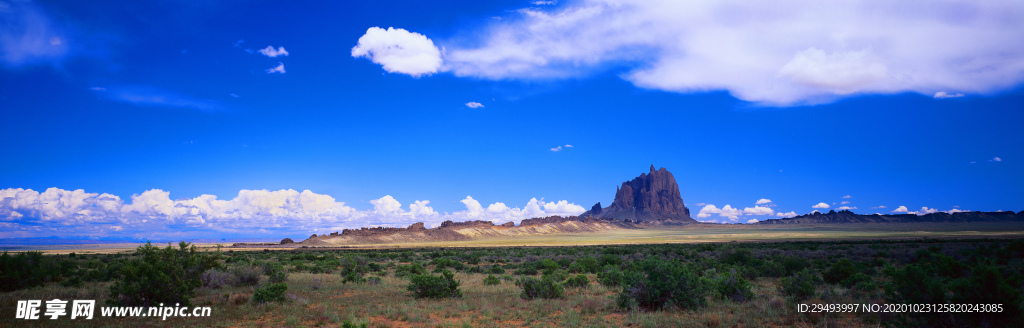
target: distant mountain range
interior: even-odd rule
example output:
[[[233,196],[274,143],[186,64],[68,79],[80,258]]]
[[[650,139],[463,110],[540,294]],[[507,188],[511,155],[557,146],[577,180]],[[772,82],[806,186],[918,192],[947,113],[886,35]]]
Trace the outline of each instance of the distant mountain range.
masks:
[[[791,218],[773,219],[758,222],[758,224],[838,224],[861,223],[920,223],[924,222],[947,223],[988,222],[1024,222],[1024,211],[1017,213],[1012,211],[998,212],[957,212],[953,213],[939,212],[924,215],[906,214],[883,215],[877,214],[866,215],[862,214],[856,214],[848,210],[842,210],[837,212],[833,210],[827,213],[816,212]]]

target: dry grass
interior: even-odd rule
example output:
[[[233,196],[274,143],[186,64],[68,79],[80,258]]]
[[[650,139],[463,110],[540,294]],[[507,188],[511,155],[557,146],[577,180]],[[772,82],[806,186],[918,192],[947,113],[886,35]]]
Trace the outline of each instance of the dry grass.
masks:
[[[591,327],[745,327],[837,325],[846,326],[875,326],[877,318],[862,318],[854,316],[809,316],[796,313],[794,304],[787,304],[776,287],[777,279],[759,279],[754,282],[755,299],[741,304],[722,299],[709,298],[708,306],[696,311],[637,312],[618,309],[614,300],[616,289],[595,284],[579,289],[566,289],[565,298],[526,301],[519,298],[520,289],[510,282],[494,285],[483,285],[484,274],[457,274],[464,296],[458,299],[415,299],[405,290],[408,280],[390,276],[382,277],[380,285],[358,284],[342,284],[340,275],[293,273],[288,278],[288,301],[281,303],[254,304],[249,301],[253,287],[233,287],[214,290],[200,288],[194,301],[196,306],[210,306],[214,310],[212,318],[167,318],[166,322],[155,318],[97,318],[87,324],[95,326],[170,327],[198,326],[221,327],[336,327],[347,321],[358,324],[365,323],[370,327],[545,327],[556,326]],[[62,288],[51,286],[3,294],[0,303],[6,309],[13,309],[15,301],[21,299],[105,299],[107,284],[88,285],[82,288]],[[34,322],[48,325],[75,326],[86,322],[63,319],[52,322]],[[840,291],[829,302],[855,302],[848,293]],[[0,320],[11,320],[12,311],[5,311]]]

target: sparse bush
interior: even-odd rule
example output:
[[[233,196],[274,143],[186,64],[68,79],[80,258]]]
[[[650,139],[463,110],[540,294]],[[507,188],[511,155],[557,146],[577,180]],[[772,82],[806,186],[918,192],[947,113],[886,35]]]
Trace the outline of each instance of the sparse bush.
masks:
[[[804,257],[794,256],[782,256],[779,260],[783,267],[787,276],[792,275],[810,266],[810,261]]]
[[[381,283],[381,279],[380,277],[372,276],[374,277],[369,277],[366,279],[366,283],[370,285],[378,285]]]
[[[549,275],[541,279],[539,279],[532,277],[524,277],[518,281],[522,289],[521,298],[529,300],[537,298],[547,298],[545,299],[559,298],[563,297],[564,290],[561,284],[552,279]]]
[[[716,283],[716,288],[719,294],[726,298],[730,299],[735,302],[743,302],[752,299],[754,295],[751,289],[752,285],[749,281],[736,274],[736,269],[731,269],[729,274],[722,275]]]
[[[590,282],[589,278],[586,275],[580,274],[577,275],[570,278],[565,281],[565,287],[573,288],[577,288],[584,287],[588,286]]]
[[[414,262],[408,265],[398,265],[395,270],[395,277],[405,277],[409,276],[422,275],[427,273],[425,269],[419,262]]]
[[[416,298],[442,298],[455,297],[457,298],[463,296],[459,287],[459,282],[454,279],[454,275],[451,271],[443,270],[440,277],[429,274],[416,275],[411,277],[407,290],[411,291]]]
[[[255,303],[280,302],[285,300],[285,293],[288,288],[287,284],[282,282],[283,283],[271,283],[259,288],[254,292],[252,300]]]
[[[705,296],[708,292],[708,283],[699,277],[694,269],[685,263],[665,261],[654,258],[650,258],[639,263],[637,268],[626,273],[623,280],[623,288],[618,297],[619,306],[625,308],[639,308],[647,310],[655,310],[673,307],[692,309],[700,307],[706,304]]]
[[[210,269],[205,271],[200,278],[203,287],[215,289],[234,284],[234,275],[227,272],[221,271],[217,269]]]
[[[542,278],[546,278],[550,277],[553,280],[557,282],[561,282],[566,280],[569,276],[568,275],[565,271],[561,270],[558,270],[548,271],[547,270],[543,273]]]
[[[505,270],[501,268],[501,266],[496,264],[496,265],[491,266],[491,267],[487,272],[491,274],[504,274],[505,272]]]
[[[233,281],[233,285],[238,286],[255,286],[259,284],[260,279],[260,275],[258,271],[253,267],[249,266],[243,266],[241,267],[236,267],[232,268],[230,272],[234,277]]]
[[[725,254],[722,258],[722,262],[726,264],[743,266],[751,262],[755,259],[753,255],[751,250],[746,248],[739,248],[731,251]]]
[[[808,268],[798,272],[791,276],[782,278],[780,284],[781,289],[784,294],[792,297],[797,300],[803,300],[814,295],[818,286],[821,284],[821,278],[812,270]]]
[[[200,276],[204,271],[219,266],[219,254],[197,253],[195,246],[182,241],[177,249],[169,245],[164,250],[149,243],[137,248],[135,255],[139,257],[128,262],[120,269],[120,279],[110,286],[110,297],[112,302],[121,306],[151,306],[159,303],[172,304],[179,303],[189,307],[196,288],[201,285]]]
[[[484,286],[485,285],[496,285],[500,284],[500,279],[493,275],[489,274],[483,281]]]

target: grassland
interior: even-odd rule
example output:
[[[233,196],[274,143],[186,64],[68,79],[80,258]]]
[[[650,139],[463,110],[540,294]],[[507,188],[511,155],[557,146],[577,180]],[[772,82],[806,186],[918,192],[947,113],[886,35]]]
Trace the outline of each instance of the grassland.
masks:
[[[193,305],[213,308],[209,318],[96,318],[90,321],[68,319],[28,321],[13,318],[18,299],[96,299],[98,307],[112,305],[111,289],[126,264],[139,259],[129,251],[45,255],[46,280],[40,285],[0,293],[0,326],[211,327],[591,327],[850,327],[956,325],[1020,326],[1001,317],[864,313],[798,313],[797,304],[876,304],[918,302],[918,279],[938,289],[943,302],[1000,302],[1017,311],[1024,309],[1021,294],[1024,284],[1024,230],[1021,226],[1002,224],[940,225],[914,225],[728,226],[695,226],[619,231],[588,234],[541,235],[512,240],[482,240],[388,245],[343,249],[316,248],[234,249],[218,253],[219,270],[229,281],[237,271],[257,272],[258,283],[217,285],[205,280],[192,299]],[[705,289],[703,305],[691,308],[668,307],[646,311],[617,302],[636,288],[610,280],[611,272],[642,274],[642,264],[649,260],[681,264],[697,275]],[[416,298],[408,291],[410,268],[418,264],[428,273],[453,270],[463,297],[438,299]],[[523,289],[514,282],[527,277],[563,276],[555,281],[582,273],[589,283],[583,288],[567,288],[561,297],[527,300],[520,297]],[[285,301],[258,303],[252,297],[255,291],[270,282],[269,268],[280,267],[287,271]],[[750,297],[739,301],[715,289],[730,276],[749,283]],[[801,281],[811,289],[807,295],[794,294],[791,284],[804,274],[814,278]],[[498,285],[486,285],[483,280],[490,274],[501,278]],[[85,280],[74,285],[66,283],[75,276]]]

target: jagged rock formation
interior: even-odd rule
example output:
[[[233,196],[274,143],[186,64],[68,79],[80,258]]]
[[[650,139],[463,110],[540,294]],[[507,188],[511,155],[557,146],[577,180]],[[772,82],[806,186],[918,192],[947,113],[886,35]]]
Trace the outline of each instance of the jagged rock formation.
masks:
[[[291,244],[295,242],[291,239],[289,238],[285,238],[280,241],[280,244],[284,245],[285,244]]]
[[[857,223],[919,223],[923,222],[950,223],[989,222],[1024,222],[1024,211],[1017,213],[1012,211],[1002,212],[957,212],[952,214],[940,212],[923,215],[909,214],[883,215],[876,214],[868,215],[856,214],[848,210],[842,210],[837,212],[833,210],[827,213],[816,212],[791,218],[777,219],[771,219],[759,222],[757,224],[834,224]]]
[[[691,218],[689,209],[685,206],[678,187],[673,175],[663,167],[656,171],[652,164],[649,173],[643,173],[638,177],[630,181],[622,183],[621,187],[617,187],[615,198],[612,205],[602,209],[598,202],[591,210],[580,215],[580,218],[611,219],[644,224],[685,223],[696,223],[697,221]]]
[[[391,234],[409,231],[419,231],[426,230],[423,222],[419,222],[413,224],[406,228],[384,227],[364,227],[360,229],[345,229],[341,232],[341,236],[366,236],[389,235]],[[331,236],[335,236],[335,234],[331,234]]]

